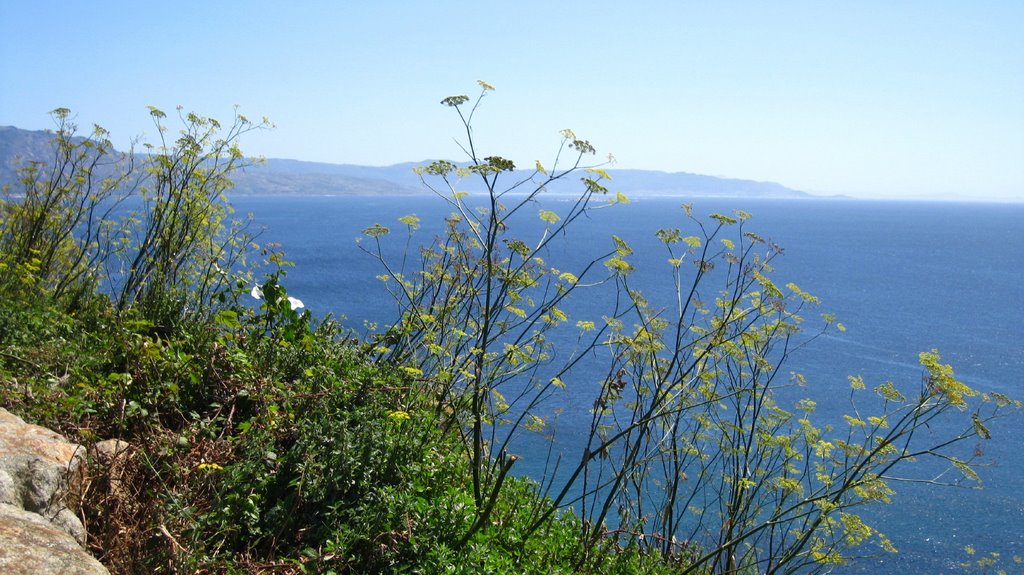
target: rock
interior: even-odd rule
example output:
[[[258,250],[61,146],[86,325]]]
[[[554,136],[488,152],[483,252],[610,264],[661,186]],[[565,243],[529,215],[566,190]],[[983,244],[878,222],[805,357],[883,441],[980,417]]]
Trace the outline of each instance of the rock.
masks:
[[[81,544],[85,543],[86,531],[79,519],[65,504],[64,495],[69,484],[77,478],[80,472],[84,456],[81,446],[70,442],[57,433],[42,427],[25,423],[22,419],[0,408],[0,504],[7,504],[39,515],[71,536]]]
[[[111,463],[124,456],[130,451],[131,445],[127,442],[117,439],[108,439],[94,444],[90,451],[91,457],[95,458],[104,463]]]
[[[105,475],[107,478],[111,496],[118,500],[124,500],[130,497],[122,485],[122,479],[126,472],[127,463],[134,457],[134,451],[130,443],[117,439],[108,439],[94,444],[89,450],[89,458],[90,462],[106,469]]]
[[[74,538],[40,515],[9,504],[0,504],[0,573],[7,575],[109,575],[107,569],[78,544]]]
[[[25,423],[22,419],[0,408],[0,573],[7,575],[109,575],[104,566],[83,548],[86,532],[80,520],[66,505],[64,498],[68,487],[79,479],[84,458],[81,446],[70,442],[57,433],[42,427]]]

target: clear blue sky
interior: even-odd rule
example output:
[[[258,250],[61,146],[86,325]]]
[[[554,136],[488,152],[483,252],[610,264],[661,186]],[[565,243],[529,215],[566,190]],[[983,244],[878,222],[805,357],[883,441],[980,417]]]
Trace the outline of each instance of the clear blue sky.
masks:
[[[1024,199],[1024,1],[693,2],[562,2],[332,1],[308,2],[0,0],[0,124],[32,129],[51,127],[50,108],[71,107],[82,126],[96,122],[111,130],[117,144],[151,131],[146,105],[172,111],[176,105],[224,120],[236,104],[249,117],[268,116],[278,128],[243,140],[243,150],[253,154],[318,161],[380,165],[439,157],[458,158],[456,119],[437,102],[446,95],[475,93],[478,78],[497,87],[480,112],[477,133],[488,155],[503,155],[524,166],[552,157],[560,129],[569,127],[618,159],[618,168],[645,168],[774,181],[806,191],[876,197]]]

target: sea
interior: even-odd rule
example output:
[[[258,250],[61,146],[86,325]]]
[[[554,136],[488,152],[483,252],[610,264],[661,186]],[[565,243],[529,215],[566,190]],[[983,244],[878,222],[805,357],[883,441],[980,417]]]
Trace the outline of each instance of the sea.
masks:
[[[653,236],[658,228],[679,228],[688,236],[695,229],[680,206],[690,203],[696,216],[742,210],[753,215],[745,227],[784,248],[774,265],[777,285],[793,282],[821,299],[820,311],[833,313],[846,328],[810,339],[789,359],[789,369],[806,375],[808,393],[819,402],[817,421],[832,419],[838,425],[849,410],[849,375],[860,375],[871,386],[890,380],[909,392],[920,388],[922,373],[917,354],[935,348],[963,382],[980,390],[1024,398],[1024,204],[821,199],[692,198],[680,197],[633,197],[629,203],[603,207],[578,220],[548,255],[548,263],[567,270],[610,249],[612,233],[631,244],[636,271],[631,281],[654,305],[671,306],[674,292],[667,269],[665,248]],[[367,321],[383,325],[395,318],[395,306],[376,277],[384,272],[379,262],[359,249],[355,240],[371,224],[382,224],[393,231],[383,239],[388,256],[397,259],[408,246],[426,245],[441,231],[443,219],[452,209],[437,196],[233,196],[231,201],[239,213],[249,213],[264,230],[258,241],[278,244],[292,263],[282,284],[318,317],[332,315],[361,335],[367,333]],[[863,511],[870,523],[888,536],[899,550],[896,555],[861,549],[868,555],[838,569],[836,573],[960,573],[962,563],[998,552],[1000,565],[1012,574],[1024,570],[1012,557],[1024,557],[1024,412],[1018,411],[989,425],[993,438],[970,446],[980,457],[983,489],[897,483],[894,503]],[[570,198],[549,197],[530,207],[509,234],[527,239],[543,231],[536,209],[564,210]],[[592,406],[594,387],[569,385],[561,405],[584,415]],[[525,440],[516,469],[528,475],[542,473],[541,455]],[[599,317],[609,299],[589,296],[571,307],[573,315]],[[570,437],[586,432],[572,426],[589,424],[589,416],[563,417],[558,432]],[[409,238],[399,216],[417,215],[422,226]]]

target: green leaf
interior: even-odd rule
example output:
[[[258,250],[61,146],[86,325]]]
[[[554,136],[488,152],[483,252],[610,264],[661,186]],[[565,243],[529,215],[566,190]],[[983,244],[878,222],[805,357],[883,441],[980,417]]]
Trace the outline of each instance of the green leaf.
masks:
[[[373,225],[363,230],[363,234],[370,237],[377,238],[386,235],[391,231],[386,227],[379,224],[373,224]]]
[[[462,104],[463,104],[469,100],[468,96],[464,95],[459,95],[455,96],[451,96],[444,98],[441,102],[441,104],[451,107],[457,107]]]
[[[897,390],[891,381],[887,381],[875,387],[875,392],[881,397],[889,401],[901,402],[905,401],[905,397]]]
[[[607,188],[598,183],[596,180],[589,178],[579,178],[584,184],[588,192],[594,194],[604,194],[608,192]]]
[[[842,416],[849,426],[863,427],[867,424],[863,420],[849,415]]]
[[[489,156],[484,158],[487,163],[487,167],[497,172],[510,171],[515,169],[514,163],[510,160],[497,156]]]
[[[716,220],[722,225],[731,225],[737,223],[737,220],[731,217],[723,215],[724,214],[715,213],[708,216],[712,219]]]
[[[230,330],[234,330],[241,327],[237,312],[230,310],[220,310],[215,316],[215,320],[224,327]]]
[[[977,413],[973,413],[971,417],[972,417],[972,423],[975,430],[979,437],[986,440],[991,439],[991,434],[987,427],[983,423]]]
[[[419,229],[420,219],[416,215],[410,214],[399,218],[397,220],[413,229]]]
[[[627,256],[633,253],[632,249],[626,242],[616,235],[612,235],[613,242],[615,243],[615,250],[617,255],[621,257]]]
[[[582,320],[576,321],[576,327],[583,331],[592,331],[595,327],[595,323],[592,321]]]
[[[522,240],[516,239],[512,239],[508,240],[505,240],[505,244],[514,252],[524,258],[529,256],[530,250],[528,246]]]
[[[663,244],[670,245],[679,242],[681,239],[681,233],[679,229],[675,228],[671,229],[660,229],[656,232],[656,236]]]
[[[547,223],[553,224],[558,222],[561,218],[555,212],[547,210],[539,210],[539,216],[541,220]]]
[[[431,175],[444,176],[456,168],[456,166],[451,162],[444,160],[439,160],[433,162],[427,166],[416,167],[417,173],[426,173]]]
[[[596,150],[591,143],[587,140],[578,139],[574,139],[569,145],[569,147],[578,151],[582,154],[587,153],[594,154]]]
[[[634,268],[629,263],[618,257],[614,257],[604,262],[605,266],[614,271],[621,273],[629,273]]]

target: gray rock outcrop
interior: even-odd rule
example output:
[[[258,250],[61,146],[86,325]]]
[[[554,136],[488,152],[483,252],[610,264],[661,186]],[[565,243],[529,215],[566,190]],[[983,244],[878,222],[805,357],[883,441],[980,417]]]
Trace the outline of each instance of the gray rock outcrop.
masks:
[[[103,565],[82,548],[74,538],[40,515],[9,504],[0,504],[0,573],[7,575],[110,575]]]
[[[84,454],[81,446],[70,442],[57,433],[42,427],[25,423],[22,419],[0,408],[0,574],[22,574],[107,573],[106,569],[81,546],[85,543],[86,532],[79,518],[67,507],[64,496],[69,485],[76,480],[83,464]]]

